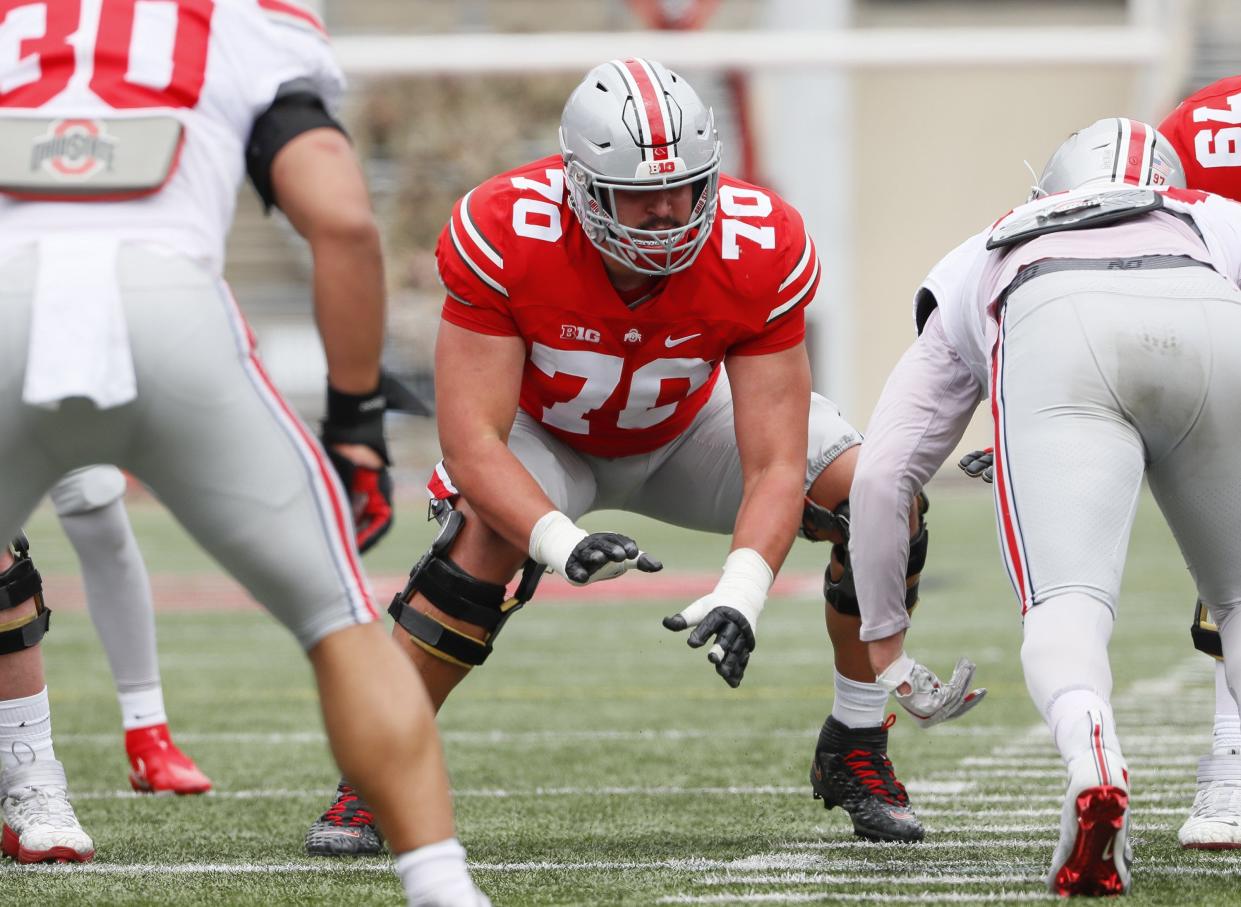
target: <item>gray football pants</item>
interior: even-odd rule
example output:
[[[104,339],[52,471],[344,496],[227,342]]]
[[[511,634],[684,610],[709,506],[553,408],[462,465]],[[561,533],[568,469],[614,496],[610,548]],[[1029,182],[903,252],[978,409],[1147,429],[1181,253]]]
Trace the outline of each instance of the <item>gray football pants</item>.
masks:
[[[61,476],[81,466],[109,462],[128,470],[151,489],[201,545],[309,648],[332,631],[378,618],[358,562],[346,497],[323,449],[272,386],[254,352],[252,336],[224,283],[187,258],[148,246],[127,243],[119,254],[118,275],[137,381],[137,399],[103,411],[81,397],[63,401],[55,411],[27,406],[21,400],[36,264],[33,252],[0,264],[0,305],[6,328],[0,335],[0,459],[7,477],[0,485],[0,538],[10,538]]]
[[[994,366],[992,403],[996,430],[996,505],[1002,552],[1023,611],[1051,597],[1071,592],[1090,595],[1114,611],[1144,470],[1154,496],[1173,533],[1204,603],[1225,608],[1241,602],[1241,455],[1241,294],[1223,277],[1203,266],[1160,270],[1058,272],[1037,277],[1011,292],[1002,319]]]
[[[582,454],[555,438],[524,412],[519,412],[509,438],[509,447],[560,511],[575,520],[593,510],[617,509],[645,515],[674,525],[718,533],[732,533],[744,489],[734,427],[731,394],[726,374],[722,373],[708,401],[683,434],[652,453],[619,458],[606,458]],[[831,401],[814,393],[811,400],[805,490],[840,453],[861,442],[861,437]]]

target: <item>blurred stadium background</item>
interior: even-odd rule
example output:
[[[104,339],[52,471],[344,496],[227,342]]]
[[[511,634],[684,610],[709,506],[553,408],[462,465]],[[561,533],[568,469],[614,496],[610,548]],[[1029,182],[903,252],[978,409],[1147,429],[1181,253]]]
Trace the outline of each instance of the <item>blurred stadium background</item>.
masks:
[[[919,280],[944,251],[1024,198],[1031,180],[1023,161],[1037,168],[1070,130],[1102,116],[1123,114],[1158,121],[1184,93],[1241,68],[1241,20],[1235,0],[565,0],[316,0],[352,84],[343,114],[365,163],[387,243],[391,297],[389,366],[431,393],[430,365],[440,301],[432,249],[455,199],[493,173],[556,150],[556,127],[564,98],[591,64],[616,56],[646,54],[686,73],[716,110],[725,147],[725,170],[775,187],[804,213],[824,259],[824,279],[811,313],[810,345],[817,389],[833,398],[862,427],[892,364],[911,338],[909,299]],[[264,218],[247,185],[228,249],[228,277],[261,338],[263,354],[276,380],[311,417],[321,405],[322,361],[307,304],[305,248],[279,216]],[[432,420],[397,418],[392,425],[404,469],[420,469],[435,456]],[[989,434],[981,422],[971,438]]]

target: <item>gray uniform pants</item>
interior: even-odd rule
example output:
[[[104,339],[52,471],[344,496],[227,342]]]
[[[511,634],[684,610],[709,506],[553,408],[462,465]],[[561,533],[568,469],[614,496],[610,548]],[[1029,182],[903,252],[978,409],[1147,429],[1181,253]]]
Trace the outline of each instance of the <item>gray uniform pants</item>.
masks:
[[[189,259],[152,247],[134,244],[122,246],[117,267],[136,376],[137,399],[102,411],[83,398],[65,399],[55,411],[27,406],[21,401],[36,265],[33,253],[0,264],[0,305],[6,328],[0,335],[0,459],[8,477],[0,485],[0,538],[11,538],[43,496],[68,471],[92,464],[113,463],[131,472],[149,487],[206,549],[309,648],[329,632],[378,618],[359,566],[346,497],[320,445],[273,388],[253,350],[253,339],[225,285]]]
[[[1039,276],[1011,292],[1003,315],[994,373],[993,408],[996,418],[996,503],[1001,545],[1011,578],[1025,609],[1066,591],[1088,594],[1114,611],[1143,472],[1173,533],[1204,602],[1217,607],[1241,603],[1241,559],[1236,552],[1241,526],[1241,326],[1241,294],[1226,279],[1206,267],[1131,271],[1066,271]]]
[[[733,408],[727,376],[722,372],[709,400],[683,434],[652,453],[619,458],[605,458],[581,454],[555,438],[524,412],[519,412],[508,445],[560,511],[575,520],[587,512],[604,509],[618,509],[649,516],[674,525],[718,533],[732,533],[744,489],[733,421]],[[834,403],[815,393],[811,401],[805,489],[843,451],[861,442],[861,436],[841,415]]]

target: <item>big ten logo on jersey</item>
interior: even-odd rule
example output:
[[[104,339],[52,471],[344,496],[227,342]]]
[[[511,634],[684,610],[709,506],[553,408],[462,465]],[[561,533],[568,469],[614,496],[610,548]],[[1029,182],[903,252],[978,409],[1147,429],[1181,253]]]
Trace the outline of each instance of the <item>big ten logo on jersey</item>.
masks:
[[[1194,151],[1199,164],[1205,168],[1241,166],[1241,93],[1229,96],[1226,100],[1227,108],[1201,106],[1193,109],[1192,118],[1195,123],[1221,123],[1226,125],[1221,128],[1204,128],[1197,131],[1194,137]]]
[[[600,331],[576,325],[568,325],[566,324],[561,326],[561,339],[574,340],[592,343],[599,343],[601,339]]]
[[[188,108],[197,105],[205,77],[214,0],[100,0],[97,22],[83,17],[83,0],[4,0],[0,5],[0,107],[37,109],[66,90],[79,68],[90,67],[89,89],[105,106],[115,109],[158,108]],[[76,47],[90,52],[78,55]]]
[[[719,205],[721,213],[727,216],[721,220],[722,242],[722,257],[727,260],[739,259],[742,254],[742,240],[755,244],[762,249],[774,249],[776,245],[776,235],[774,225],[754,223],[770,216],[774,208],[769,194],[757,189],[725,185],[719,189]]]
[[[563,234],[560,207],[565,193],[564,174],[562,169],[547,168],[544,172],[547,179],[546,183],[525,176],[513,177],[511,181],[514,188],[534,192],[537,197],[520,196],[514,203],[512,214],[512,227],[518,235],[550,242],[557,242]]]

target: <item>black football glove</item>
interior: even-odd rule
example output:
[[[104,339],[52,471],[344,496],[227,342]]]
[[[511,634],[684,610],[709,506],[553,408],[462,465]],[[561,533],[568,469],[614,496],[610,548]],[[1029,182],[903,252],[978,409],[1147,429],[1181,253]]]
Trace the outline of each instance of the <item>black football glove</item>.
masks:
[[[573,549],[565,565],[564,574],[571,582],[581,585],[600,579],[612,578],[622,573],[631,565],[643,572],[657,572],[662,569],[662,563],[640,551],[634,540],[622,534],[611,532],[598,532],[587,535]]]
[[[369,394],[347,394],[328,386],[326,416],[321,426],[321,440],[348,494],[358,550],[364,552],[377,543],[391,527],[394,519],[392,501],[393,485],[388,469],[390,461],[383,432],[383,419],[387,402],[382,379],[380,386]],[[357,465],[333,448],[341,444],[356,444],[368,447],[380,457],[384,465],[377,469]]]
[[[994,478],[994,456],[993,449],[988,449],[972,451],[959,460],[958,466],[971,478],[981,478],[988,484],[992,483]]]

